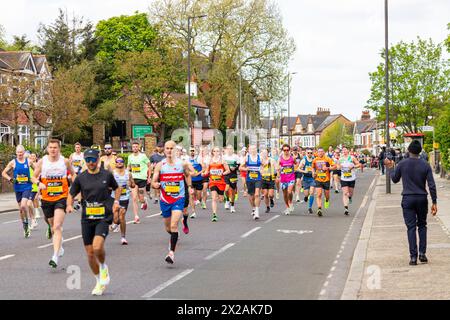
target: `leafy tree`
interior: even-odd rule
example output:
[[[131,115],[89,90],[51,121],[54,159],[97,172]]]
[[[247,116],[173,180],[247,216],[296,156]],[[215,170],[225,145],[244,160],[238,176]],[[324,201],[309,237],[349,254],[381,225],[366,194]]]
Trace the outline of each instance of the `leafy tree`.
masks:
[[[35,47],[31,44],[31,40],[28,40],[26,35],[25,34],[21,36],[14,35],[13,38],[13,42],[9,47],[8,45],[8,50],[21,51],[34,51]]]
[[[95,56],[96,46],[96,41],[93,35],[94,26],[90,21],[85,22],[82,17],[80,18],[73,16],[70,21],[68,15],[60,8],[59,13],[57,18],[53,24],[47,25],[40,24],[38,31],[38,37],[41,44],[40,49],[41,53],[45,54],[50,65],[56,70],[60,68],[67,68],[79,63],[84,59],[91,59]]]
[[[447,106],[442,112],[439,117],[435,122],[435,139],[439,144],[439,148],[441,155],[442,161],[446,170],[450,170],[450,126],[449,128],[450,120],[450,105]]]
[[[4,49],[7,45],[7,42],[5,38],[5,30],[3,26],[1,24],[0,27],[0,48]]]
[[[416,42],[407,43],[401,42],[390,48],[389,57],[390,83],[390,107],[391,119],[406,132],[419,132],[419,127],[430,124],[428,116],[436,116],[444,105],[448,105],[449,97],[449,82],[450,76],[449,61],[442,58],[442,44],[434,44],[432,40],[423,40],[419,38]],[[370,97],[367,108],[376,112],[379,120],[385,120],[385,71],[384,62],[379,64],[376,71],[369,74],[372,84]],[[383,61],[385,55],[383,50],[381,54]]]
[[[344,145],[350,148],[354,147],[353,146],[353,137],[351,134],[351,126],[346,126],[343,122],[336,121],[328,127],[322,135],[320,139],[320,145],[326,150],[328,150],[328,147],[331,146],[335,147],[340,145]]]

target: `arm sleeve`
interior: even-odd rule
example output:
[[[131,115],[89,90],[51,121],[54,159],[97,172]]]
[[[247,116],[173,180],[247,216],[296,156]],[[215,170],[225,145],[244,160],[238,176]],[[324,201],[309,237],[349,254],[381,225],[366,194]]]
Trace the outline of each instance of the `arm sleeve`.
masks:
[[[436,186],[433,175],[432,170],[429,164],[427,164],[427,180],[428,186],[432,200],[432,203],[435,204],[437,203],[437,193]]]
[[[79,181],[80,177],[81,176],[77,175],[72,185],[71,184],[70,193],[71,194],[73,198],[74,197],[81,191],[80,183]]]

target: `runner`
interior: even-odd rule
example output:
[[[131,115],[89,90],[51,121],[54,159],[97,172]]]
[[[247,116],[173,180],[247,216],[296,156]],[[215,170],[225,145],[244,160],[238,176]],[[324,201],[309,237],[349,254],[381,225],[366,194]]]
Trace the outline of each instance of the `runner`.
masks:
[[[151,172],[153,173],[155,166],[165,158],[164,153],[164,144],[165,143],[161,142],[156,146],[155,152],[151,155],[150,159],[151,167]],[[154,204],[157,204],[160,197],[160,190],[158,189],[153,189],[154,193]]]
[[[282,148],[283,153],[281,154],[278,167],[279,169],[280,181],[284,199],[286,206],[285,215],[289,215],[294,211],[293,198],[293,191],[295,183],[295,171],[294,173],[295,162],[294,158],[290,155],[290,146],[286,143]]]
[[[303,187],[305,196],[304,201],[307,202],[308,200],[308,210],[309,214],[313,214],[312,206],[314,202],[314,198],[315,182],[312,172],[313,172],[312,165],[314,159],[313,152],[312,148],[306,148],[306,156],[302,160],[300,166],[300,170],[303,174]]]
[[[262,163],[260,156],[257,151],[257,147],[254,145],[249,145],[249,153],[242,165],[241,168],[243,171],[247,171],[247,180],[246,180],[248,191],[250,205],[252,206],[252,216],[254,220],[258,220],[260,218],[259,213],[259,208],[261,199],[260,194],[262,183],[261,171]]]
[[[116,157],[113,153],[113,149],[111,144],[106,144],[104,147],[105,155],[101,156],[100,159],[100,165],[106,170],[108,170],[112,172],[115,168],[116,161]]]
[[[33,200],[31,176],[30,175],[30,165],[28,160],[25,156],[25,148],[21,145],[16,146],[16,159],[10,161],[3,171],[2,176],[7,180],[13,184],[17,202],[19,207],[19,213],[23,228],[25,238],[29,238],[31,234],[31,227],[28,216],[30,211],[29,202]],[[11,178],[7,173],[12,170],[14,175]]]
[[[115,233],[120,224],[121,238],[121,245],[128,245],[126,238],[126,213],[128,209],[130,197],[130,187],[131,189],[135,188],[135,184],[130,173],[125,167],[125,160],[119,155],[115,160],[115,168],[113,171],[113,175],[117,183],[121,189],[121,194],[118,207],[114,212],[113,227],[112,229]],[[110,197],[115,197],[115,194],[114,190]]]
[[[149,165],[150,161],[145,154],[140,152],[140,146],[138,142],[133,142],[132,147],[133,153],[128,156],[128,169],[131,173],[134,180],[136,186],[132,190],[132,199],[134,218],[134,223],[139,225],[140,219],[138,213],[138,200],[141,204],[141,210],[147,210],[147,203],[145,197],[147,183],[150,179],[151,174]]]
[[[341,183],[340,179],[341,175],[341,169],[340,171],[337,167],[336,169],[332,171],[333,178],[332,179],[334,183],[334,185],[335,193],[337,194],[341,188]],[[340,155],[340,153],[339,149],[336,149],[332,158],[333,161],[336,165],[339,161]]]
[[[175,151],[176,143],[173,141],[167,141],[164,148],[165,159],[156,165],[152,181],[152,187],[156,189],[161,189],[160,201],[160,205],[162,212],[166,231],[170,234],[170,247],[169,252],[165,258],[165,261],[170,264],[174,264],[174,254],[178,238],[178,226],[182,216],[185,202],[185,178],[190,174],[189,170],[188,163],[184,163],[179,159],[175,159]]]
[[[228,165],[230,170],[229,174],[225,176],[226,187],[225,192],[225,209],[230,211],[230,213],[235,213],[235,203],[237,192],[238,171],[240,160],[238,156],[233,153],[233,146],[228,145],[225,151],[224,160]]]
[[[41,206],[45,216],[45,220],[51,230],[47,229],[47,238],[50,238],[49,231],[52,233],[53,246],[54,252],[49,264],[52,268],[56,268],[58,264],[58,258],[64,256],[64,250],[62,246],[63,238],[62,234],[68,195],[69,191],[68,180],[68,172],[73,178],[76,175],[71,166],[69,160],[64,158],[61,154],[61,145],[59,140],[51,139],[48,144],[47,149],[48,155],[44,156],[37,164],[35,170],[32,182],[39,184],[39,188],[41,193]]]
[[[201,206],[204,211],[206,208],[206,203],[208,194],[209,184],[209,176],[210,175],[206,174],[206,169],[209,165],[210,159],[209,153],[207,147],[203,147],[202,149],[201,147],[200,155],[198,159],[198,162],[202,165],[203,171],[202,175],[203,179],[203,184],[202,197]]]
[[[313,170],[313,175],[315,179],[317,198],[318,209],[317,213],[320,218],[323,215],[322,210],[322,194],[325,189],[325,209],[329,208],[330,192],[330,171],[335,169],[336,167],[332,159],[326,156],[323,148],[318,148],[318,156],[314,159],[312,164]]]
[[[274,208],[274,200],[275,182],[277,177],[277,173],[276,162],[272,158],[268,157],[268,154],[266,150],[263,150],[261,153],[262,166],[263,164],[261,175],[262,173],[262,193],[263,193],[266,206],[266,210],[265,213],[270,213],[270,208]]]
[[[198,162],[198,158],[195,151],[195,148],[191,147],[190,150],[190,162],[194,170],[194,174],[191,176],[194,192],[191,196],[191,202],[190,200],[192,212],[189,218],[196,218],[195,206],[202,200],[203,183],[203,179],[202,175],[203,169],[202,165]]]
[[[247,171],[243,170],[239,170],[241,178],[241,180],[243,188],[243,196],[246,197],[248,196],[247,187]],[[241,149],[240,156],[240,164],[242,164],[246,162],[247,153],[247,149],[245,147]]]
[[[295,146],[293,148],[293,156],[295,163],[294,169],[295,171],[295,190],[296,202],[300,202],[300,194],[302,191],[302,174],[298,169],[299,166],[302,158],[299,151],[299,147]]]
[[[341,171],[341,184],[343,193],[343,197],[342,197],[345,210],[344,213],[345,215],[349,215],[349,206],[352,202],[352,198],[356,180],[356,174],[354,169],[360,167],[361,165],[355,157],[350,155],[348,150],[345,146],[342,149],[342,157],[340,158],[337,166]]]
[[[211,191],[212,201],[212,222],[218,222],[217,209],[217,204],[218,200],[223,203],[224,197],[224,193],[226,186],[224,176],[230,173],[230,170],[227,164],[223,158],[219,147],[214,147],[212,151],[212,156],[210,161],[208,167],[206,167],[206,174],[209,175],[209,186]]]
[[[280,153],[280,152],[279,148],[275,147],[271,153],[271,157],[275,162],[277,164],[279,163]],[[277,174],[275,182],[276,189],[275,190],[275,197],[278,201],[279,198],[280,190],[280,178],[278,174]]]
[[[92,295],[101,296],[110,282],[109,269],[105,262],[106,256],[104,244],[107,236],[109,227],[113,220],[113,212],[119,210],[119,199],[121,195],[121,189],[117,183],[112,173],[99,166],[99,159],[100,155],[98,151],[90,149],[85,151],[84,156],[86,163],[87,169],[78,175],[75,179],[71,187],[67,202],[67,213],[73,212],[73,207],[74,197],[81,193],[82,197],[82,206],[81,225],[83,241],[88,260],[89,265],[96,279],[96,285],[92,291]],[[114,200],[111,196],[110,190],[114,190]]]
[[[30,225],[31,230],[33,230],[38,227],[38,223],[36,219],[40,217],[39,210],[39,202],[38,197],[39,189],[37,184],[33,182],[32,187],[32,200],[28,200],[29,216],[30,220],[31,218],[31,227]],[[30,181],[34,174],[34,167],[36,166],[37,162],[37,156],[35,153],[31,153],[27,158],[29,163],[30,173]]]
[[[74,172],[77,174],[81,173],[81,172],[85,166],[84,159],[84,155],[81,151],[81,144],[78,142],[74,144],[75,152],[70,155],[69,160],[70,163]],[[76,199],[74,199],[78,202],[74,205],[75,210],[78,210],[82,207],[80,206],[81,200],[81,195],[78,195]]]

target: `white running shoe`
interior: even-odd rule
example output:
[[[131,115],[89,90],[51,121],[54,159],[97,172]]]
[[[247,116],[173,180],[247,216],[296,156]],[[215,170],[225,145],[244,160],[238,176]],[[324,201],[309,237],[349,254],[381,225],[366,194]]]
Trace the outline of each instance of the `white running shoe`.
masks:
[[[230,209],[230,213],[235,213],[236,211],[234,206],[231,206]]]
[[[229,210],[230,208],[230,202],[228,201],[226,201],[224,205],[225,210]]]
[[[190,216],[190,218],[194,219],[195,217],[196,219],[196,214],[194,211]]]
[[[106,286],[107,285],[110,283],[110,279],[108,266],[105,264],[103,269],[100,265],[100,279],[99,281],[100,285]]]
[[[99,296],[103,295],[104,292],[106,288],[105,286],[100,284],[98,281],[97,283],[94,289],[93,289],[91,294],[95,296]]]
[[[253,215],[254,220],[258,220],[260,218],[259,213],[259,209],[258,207],[255,211],[254,216]]]
[[[289,209],[290,209],[290,212],[293,213],[294,211],[294,205],[292,204]]]
[[[199,205],[201,202],[198,200],[195,201],[195,206]]]
[[[62,257],[63,256],[65,252],[63,247],[61,245],[60,251],[59,249],[58,257]]]
[[[286,208],[286,210],[284,212],[285,215],[290,215],[291,211],[290,212],[290,208]]]

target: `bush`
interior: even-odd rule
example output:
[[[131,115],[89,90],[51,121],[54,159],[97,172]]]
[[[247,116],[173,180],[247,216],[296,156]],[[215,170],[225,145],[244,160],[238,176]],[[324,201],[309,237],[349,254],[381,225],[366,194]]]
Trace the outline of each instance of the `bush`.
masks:
[[[119,153],[116,155],[122,157],[125,161],[125,167],[129,166],[128,165],[128,156],[132,153]]]

